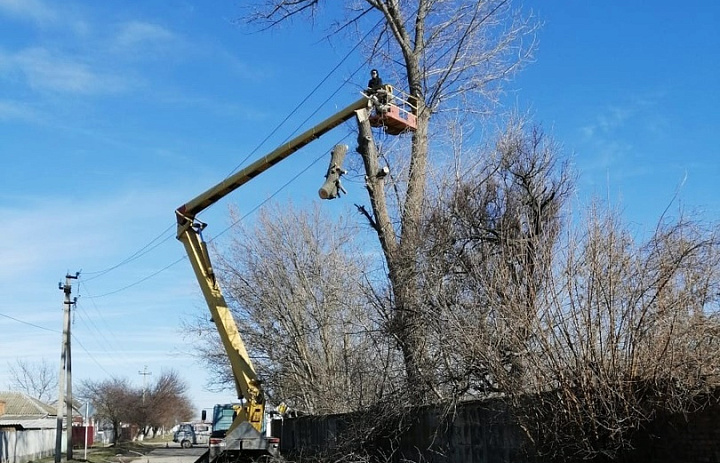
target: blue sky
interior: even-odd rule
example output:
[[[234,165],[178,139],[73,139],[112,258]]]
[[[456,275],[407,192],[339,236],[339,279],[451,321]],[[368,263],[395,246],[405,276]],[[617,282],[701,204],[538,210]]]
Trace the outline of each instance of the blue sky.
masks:
[[[720,47],[720,4],[709,1],[692,1],[682,5],[668,1],[646,2],[537,1],[525,3],[534,9],[545,25],[539,36],[540,45],[535,62],[520,75],[515,84],[519,90],[515,96],[520,105],[531,108],[536,119],[561,142],[573,158],[580,174],[579,193],[583,201],[591,194],[610,199],[638,229],[651,228],[668,205],[677,212],[678,205],[704,213],[707,218],[717,220],[720,215],[718,178],[720,174],[720,105],[718,51]],[[679,200],[670,205],[677,191]]]
[[[0,390],[7,387],[7,364],[18,357],[59,362],[63,295],[57,286],[67,272],[83,271],[72,292],[79,297],[73,325],[73,378],[127,377],[140,387],[144,366],[154,375],[173,367],[189,384],[197,408],[232,399],[233,393],[211,394],[203,390],[205,371],[190,356],[193,338],[179,332],[182,317],[207,311],[180,243],[174,239],[174,209],[228,175],[249,157],[255,158],[279,145],[304,121],[318,122],[356,99],[368,76],[360,57],[349,53],[352,43],[323,41],[323,31],[303,24],[254,35],[235,24],[240,12],[234,2],[53,2],[38,0],[0,0],[0,205],[4,234],[0,247]],[[579,173],[577,202],[584,205],[595,195],[609,199],[640,234],[652,229],[665,208],[699,210],[708,221],[720,219],[719,98],[720,2],[618,2],[533,0],[524,3],[543,21],[536,58],[507,89],[504,106],[524,109],[563,145]],[[246,214],[288,183],[281,193],[301,202],[315,197],[327,164],[324,157],[336,142],[353,140],[349,126],[337,129],[227,199]],[[203,214],[211,237],[228,227],[227,201]],[[350,185],[351,202],[364,200],[361,186]],[[289,114],[289,123],[272,133]],[[309,94],[309,100],[291,114]]]

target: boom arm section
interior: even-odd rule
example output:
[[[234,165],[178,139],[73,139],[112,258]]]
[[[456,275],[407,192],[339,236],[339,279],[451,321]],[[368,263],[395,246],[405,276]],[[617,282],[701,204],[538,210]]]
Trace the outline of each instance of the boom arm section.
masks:
[[[207,245],[202,238],[202,230],[206,225],[196,221],[192,226],[179,230],[178,239],[183,243],[204,296],[224,348],[228,356],[232,369],[237,395],[245,399],[244,407],[239,413],[231,428],[236,427],[241,421],[248,421],[258,432],[262,430],[264,415],[265,399],[255,371],[232,315],[229,310],[216,279],[209,257]]]
[[[216,279],[206,244],[202,237],[202,230],[207,226],[195,218],[199,213],[263,172],[289,156],[301,148],[354,116],[356,110],[367,107],[370,103],[368,98],[364,97],[334,115],[296,137],[183,205],[176,210],[177,226],[177,237],[183,244],[210,311],[231,365],[238,397],[245,399],[245,407],[237,416],[228,432],[233,431],[242,421],[247,421],[258,431],[262,431],[264,416],[265,398],[253,365]]]
[[[309,143],[351,118],[356,110],[367,107],[369,103],[368,98],[364,97],[334,115],[282,145],[245,168],[204,192],[177,209],[178,215],[178,221],[179,225],[182,217],[192,219],[202,211],[261,173],[278,163]]]

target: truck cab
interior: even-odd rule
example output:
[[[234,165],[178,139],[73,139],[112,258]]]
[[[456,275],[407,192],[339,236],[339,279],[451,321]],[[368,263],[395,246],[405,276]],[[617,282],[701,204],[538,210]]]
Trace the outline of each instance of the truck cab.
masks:
[[[195,445],[207,445],[210,440],[211,429],[209,423],[200,423],[186,422],[180,424],[173,435],[173,442],[179,443],[184,448],[190,448]]]
[[[241,460],[241,455],[252,456],[266,455],[275,456],[279,453],[279,438],[269,436],[267,423],[263,420],[263,426],[259,432],[246,422],[234,429],[230,430],[239,410],[244,406],[240,403],[216,404],[213,411],[212,429],[209,440],[209,462],[214,462],[223,453],[230,461]]]

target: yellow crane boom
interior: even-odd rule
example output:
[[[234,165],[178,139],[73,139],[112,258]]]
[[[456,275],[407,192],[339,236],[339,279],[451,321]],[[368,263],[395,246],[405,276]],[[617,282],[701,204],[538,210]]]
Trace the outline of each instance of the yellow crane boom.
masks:
[[[252,362],[215,276],[207,245],[202,236],[206,224],[197,219],[197,215],[238,188],[303,147],[354,116],[357,111],[376,109],[370,118],[371,126],[381,127],[388,133],[394,135],[407,131],[415,130],[416,121],[413,107],[393,93],[392,87],[388,85],[383,90],[381,99],[376,95],[366,95],[333,115],[257,160],[248,166],[207,190],[176,209],[177,237],[183,244],[230,362],[238,397],[244,399],[243,407],[239,409],[226,435],[225,451],[257,451],[268,450],[268,442],[262,434],[265,414],[265,397]],[[320,192],[322,198],[332,198],[337,196],[325,190],[333,179],[339,179],[340,166],[331,165],[326,181]],[[348,147],[343,146],[333,151],[333,159],[343,157]],[[339,180],[335,187],[340,188]]]
[[[238,397],[245,399],[245,406],[234,422],[231,430],[243,421],[247,421],[260,432],[263,425],[265,401],[262,388],[245,346],[216,279],[207,246],[202,237],[202,231],[207,225],[196,219],[197,215],[241,186],[311,142],[352,117],[355,111],[368,106],[369,100],[364,97],[299,135],[181,206],[176,210],[177,228],[177,237],[183,244],[217,329],[231,365]]]

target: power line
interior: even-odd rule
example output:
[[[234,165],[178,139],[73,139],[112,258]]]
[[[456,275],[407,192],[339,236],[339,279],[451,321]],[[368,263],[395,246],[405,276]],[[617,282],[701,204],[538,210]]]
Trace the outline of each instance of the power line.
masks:
[[[61,330],[53,329],[34,324],[0,312],[0,316],[4,317],[19,323],[56,334],[61,333]],[[81,348],[90,358],[97,366],[110,376],[112,376],[92,355],[85,347],[73,332],[71,336],[80,346]]]
[[[362,42],[361,39],[325,76],[301,102],[259,143],[226,177],[230,176],[266,143],[299,109],[308,101],[339,68],[358,48]],[[172,238],[173,235],[165,235],[175,226],[174,222],[147,244],[131,255],[117,264],[100,271],[84,272],[94,276],[85,280],[89,281],[101,277],[114,270],[138,259],[155,249],[161,244]],[[293,134],[297,133],[304,124],[319,112],[321,108],[345,86],[361,69],[367,65],[369,60],[365,59],[361,65],[350,74],[323,102],[284,140],[287,141]],[[92,296],[91,299],[104,297],[121,292],[150,279],[175,265],[187,257],[183,256],[157,271],[133,283],[113,291],[96,296]],[[304,169],[238,221],[220,233],[221,235],[241,220],[253,213],[295,180],[320,159],[316,159]],[[365,37],[369,36],[383,21],[379,20],[370,30]]]
[[[81,348],[88,356],[93,362],[96,365],[104,372],[110,377],[114,376],[106,370],[101,363],[97,361],[97,360],[82,343],[75,335],[76,334],[72,334],[72,339],[79,344]]]
[[[90,297],[91,299],[95,299],[104,297],[119,293],[130,288],[138,285],[154,277],[177,264],[188,258],[185,256],[183,256],[162,268],[132,283],[118,289],[99,295]]]
[[[310,97],[318,91],[323,85],[355,51],[363,41],[359,41],[340,61],[335,67],[328,72],[325,76],[311,91],[263,140],[228,174],[227,178],[235,172],[254,154],[258,151],[260,147],[266,143],[279,129],[283,125],[308,101]],[[341,83],[343,84],[330,95],[333,96],[338,93],[339,89],[349,82],[350,77]],[[355,76],[368,62],[366,59],[362,66],[352,73],[351,77]],[[365,35],[365,39],[381,23],[379,22]],[[295,131],[288,136],[285,140],[286,141],[299,130],[299,126]],[[328,101],[326,98],[325,102],[318,109]],[[318,112],[316,110],[311,116]],[[303,124],[309,120],[306,119]]]
[[[324,152],[303,169],[301,170],[294,176],[280,187],[267,198],[254,207],[248,212],[220,232],[211,239],[207,242],[212,242],[224,234],[239,223],[241,222],[254,213],[267,203],[306,172],[319,161],[325,157],[326,157],[326,153]],[[336,144],[345,139],[347,135],[340,139]]]
[[[6,314],[0,313],[0,316],[10,319],[19,323],[43,330],[55,333],[60,333],[60,331],[55,329],[52,329],[38,325],[19,319],[16,318]]]
[[[79,309],[74,312],[79,315],[82,321],[87,321],[86,326],[93,325],[91,326],[107,346],[106,352],[113,354],[117,352],[123,352],[121,345],[110,326],[107,323],[105,318],[98,308],[95,300],[90,296],[88,296],[92,308],[93,308],[98,319],[101,320],[104,326],[104,330],[100,329],[89,314],[86,317],[87,310],[85,310],[86,304],[78,304]],[[79,287],[83,288],[85,292],[89,293],[86,282],[81,279],[79,282]],[[108,335],[103,335],[103,331],[107,331]],[[79,298],[80,302],[84,301],[84,298]],[[111,339],[114,343],[109,343]],[[78,290],[78,296],[80,296],[79,292]]]
[[[117,264],[100,271],[90,272],[84,272],[85,274],[96,275],[90,278],[85,278],[86,282],[100,277],[108,273],[145,255],[165,242],[172,237],[172,235],[164,236],[175,226],[172,224],[147,244],[125,259]],[[155,245],[152,244],[162,238],[164,238]]]

